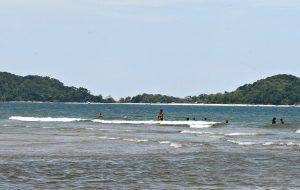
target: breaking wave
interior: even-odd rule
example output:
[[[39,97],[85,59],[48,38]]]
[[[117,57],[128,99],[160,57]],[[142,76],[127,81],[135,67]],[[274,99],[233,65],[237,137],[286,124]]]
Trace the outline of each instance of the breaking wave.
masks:
[[[226,140],[229,142],[236,144],[245,146],[250,145],[255,145],[272,146],[283,146],[296,147],[300,147],[300,143],[290,142],[250,142],[242,141]]]
[[[104,124],[131,124],[136,125],[140,124],[153,125],[157,125],[176,126],[181,126],[186,125],[191,127],[192,128],[208,128],[218,124],[218,122],[214,122],[198,121],[156,121],[152,120],[140,121],[119,120],[102,120],[96,119],[91,121],[96,122]]]
[[[160,144],[167,144],[171,147],[176,148],[181,148],[182,146],[182,144],[177,143],[169,141],[159,141]]]
[[[143,143],[151,141],[154,142],[161,144],[166,144],[170,146],[170,147],[177,148],[181,148],[182,146],[182,144],[176,142],[166,141],[158,141],[145,139],[131,138],[114,137],[104,136],[89,136],[92,138],[96,138],[102,140],[114,140],[125,141],[139,143]]]
[[[186,130],[179,132],[183,134],[187,134],[204,135],[212,135],[229,136],[257,136],[270,135],[272,134],[258,133],[245,133],[239,132],[227,133],[215,132],[211,132],[195,131]]]
[[[118,140],[132,142],[140,143],[143,142],[147,142],[150,140],[145,139],[129,138],[114,137],[102,136],[97,136],[99,137],[95,136],[91,136],[91,137],[96,138],[102,140]]]
[[[184,134],[188,134],[203,135],[215,135],[219,133],[208,132],[196,131],[183,130],[185,131],[181,131],[180,133]]]
[[[144,121],[132,120],[133,121],[127,120],[106,120],[92,119],[72,118],[63,118],[43,117],[30,117],[16,116],[12,116],[8,119],[13,120],[31,122],[74,122],[87,121],[105,124],[126,124],[139,125],[143,124],[148,125],[155,125],[176,126],[185,126],[183,125],[189,126],[192,128],[209,128],[219,123],[217,122],[197,121],[160,121],[148,120]]]
[[[228,136],[259,136],[270,135],[272,134],[262,133],[243,133],[235,132],[233,133],[226,133],[223,135]]]
[[[28,117],[16,116],[12,116],[8,119],[13,120],[21,121],[36,122],[75,122],[84,121],[88,121],[87,119],[75,118],[60,118],[44,117],[46,118],[38,117]]]

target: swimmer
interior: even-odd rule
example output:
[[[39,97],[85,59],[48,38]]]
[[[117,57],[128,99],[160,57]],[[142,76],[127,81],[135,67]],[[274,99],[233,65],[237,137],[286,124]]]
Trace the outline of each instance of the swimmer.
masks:
[[[158,121],[163,121],[164,119],[164,111],[161,109],[157,118]]]
[[[283,126],[285,123],[282,117],[280,120],[280,121]]]

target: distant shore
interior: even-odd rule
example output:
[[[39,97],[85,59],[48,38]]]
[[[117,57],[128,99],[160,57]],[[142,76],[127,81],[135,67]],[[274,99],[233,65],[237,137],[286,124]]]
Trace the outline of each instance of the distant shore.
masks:
[[[210,104],[202,103],[204,104],[199,103],[195,104],[197,103],[114,103],[117,104],[129,104],[135,105],[133,104],[142,105],[168,105],[185,106],[220,106],[237,107],[300,107],[300,105],[269,105],[251,104]]]
[[[234,107],[300,107],[300,105],[273,105],[255,104],[216,104],[198,103],[106,103],[88,102],[48,102],[30,101],[10,101],[6,102],[0,102],[1,103],[44,103],[71,104],[106,104],[125,105],[148,105],[167,106],[191,106],[215,106]]]
[[[251,104],[212,104],[190,103],[110,103],[113,104],[117,104],[134,105],[166,105],[183,106],[220,106],[237,107],[300,107],[300,105],[269,105]]]

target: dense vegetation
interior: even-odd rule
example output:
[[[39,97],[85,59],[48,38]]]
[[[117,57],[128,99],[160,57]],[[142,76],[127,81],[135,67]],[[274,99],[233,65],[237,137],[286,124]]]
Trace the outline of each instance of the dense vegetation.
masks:
[[[122,102],[143,103],[169,103],[173,102],[180,103],[219,103],[226,104],[230,103],[259,104],[272,104],[276,105],[283,104],[287,104],[291,105],[296,104],[300,104],[300,78],[290,75],[277,75],[256,82],[252,84],[247,84],[238,88],[238,89],[232,92],[228,92],[215,94],[204,94],[197,96],[190,96],[183,99],[167,96],[146,94],[140,95],[130,98],[121,99]]]
[[[4,72],[0,72],[0,101],[34,101],[65,102],[116,102],[111,98],[103,99],[101,95],[97,96],[91,95],[87,89],[83,88],[68,87],[59,81],[55,79],[47,77],[33,76],[27,76],[23,77]]]
[[[198,96],[191,96],[184,98],[179,98],[171,96],[167,96],[158,94],[144,94],[120,99],[119,103],[226,103],[264,104],[287,104],[291,105],[296,104],[300,104],[300,78],[290,75],[277,75],[256,82],[252,84],[247,84],[232,92],[228,92],[215,94],[202,94]],[[92,102],[113,103],[116,101],[111,97],[104,99],[101,95],[97,96],[92,95],[88,90],[84,88],[68,87],[59,81],[53,78],[36,76],[27,76],[23,77],[4,72],[0,72],[0,101],[38,101],[61,102]]]
[[[258,104],[272,104],[276,105],[283,104],[300,104],[300,78],[290,75],[276,75],[256,82],[252,84],[247,84],[238,88],[238,89],[233,92],[221,94],[207,95],[201,95],[196,97],[192,97],[192,99],[198,102],[213,103],[235,103]]]
[[[122,98],[118,101],[121,103],[171,103],[175,102],[177,103],[181,103],[185,102],[185,99],[175,98],[177,97],[163,95],[157,94],[141,94],[143,95],[139,95],[132,97]]]

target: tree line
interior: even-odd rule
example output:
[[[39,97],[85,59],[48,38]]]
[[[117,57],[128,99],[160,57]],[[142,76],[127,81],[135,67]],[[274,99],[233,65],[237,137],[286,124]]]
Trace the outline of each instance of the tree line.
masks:
[[[58,80],[49,77],[33,76],[32,75],[24,77],[5,72],[0,72],[0,101],[30,101],[53,102],[80,102],[121,103],[200,103],[223,104],[235,103],[238,104],[276,104],[274,105],[284,104],[289,105],[300,104],[300,78],[290,75],[277,75],[264,79],[258,81],[252,84],[247,84],[240,87],[236,90],[232,92],[219,93],[215,94],[203,94],[196,96],[190,96],[183,98],[158,94],[146,94],[146,93],[131,97],[122,98],[118,101],[109,96],[103,99],[102,95],[93,95],[85,88],[68,87]]]

